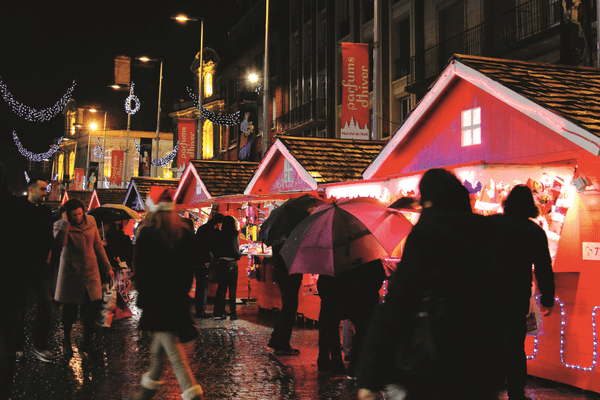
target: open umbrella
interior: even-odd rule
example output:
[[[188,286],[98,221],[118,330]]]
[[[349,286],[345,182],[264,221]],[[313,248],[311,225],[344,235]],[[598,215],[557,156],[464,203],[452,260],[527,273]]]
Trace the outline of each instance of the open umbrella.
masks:
[[[133,219],[137,221],[141,219],[138,213],[130,208],[124,205],[120,204],[105,204],[92,210],[88,211],[88,214],[93,216],[96,220],[104,222],[111,222],[116,221]]]
[[[273,209],[267,219],[262,223],[258,237],[258,240],[269,246],[285,242],[291,232],[302,220],[310,215],[310,211],[316,207],[325,204],[325,201],[317,197],[308,194],[295,198],[289,199],[277,208]]]
[[[312,214],[299,223],[289,236],[280,253],[287,265],[290,273],[306,273],[336,276],[350,269],[374,260],[390,256],[398,244],[412,230],[412,225],[399,211],[390,209],[376,199],[358,198],[349,200],[336,202],[318,207]]]

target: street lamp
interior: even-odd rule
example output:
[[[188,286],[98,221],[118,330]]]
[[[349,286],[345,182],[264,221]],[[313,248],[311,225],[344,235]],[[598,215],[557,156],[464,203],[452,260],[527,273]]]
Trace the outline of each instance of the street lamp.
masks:
[[[163,59],[144,57],[136,58],[143,62],[155,62],[160,61],[159,84],[158,102],[157,115],[156,142],[156,155],[154,167],[154,176],[158,178],[158,167],[159,153],[160,131],[160,125],[161,103],[162,82],[163,76]]]
[[[203,128],[202,101],[203,103],[203,18],[190,18],[183,14],[180,14],[175,17],[171,17],[181,23],[185,23],[188,21],[200,21],[200,40],[199,63],[199,71],[198,94],[198,122],[195,155],[195,159],[200,159],[202,149],[201,144]]]

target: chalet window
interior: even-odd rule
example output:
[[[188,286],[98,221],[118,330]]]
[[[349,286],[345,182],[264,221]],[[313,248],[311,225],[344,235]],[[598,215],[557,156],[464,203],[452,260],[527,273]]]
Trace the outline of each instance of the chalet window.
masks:
[[[292,183],[293,181],[293,176],[294,176],[292,164],[286,159],[284,159],[284,172],[283,179],[284,183]]]
[[[481,109],[479,108],[475,108],[463,111],[461,115],[461,146],[463,147],[481,144]]]

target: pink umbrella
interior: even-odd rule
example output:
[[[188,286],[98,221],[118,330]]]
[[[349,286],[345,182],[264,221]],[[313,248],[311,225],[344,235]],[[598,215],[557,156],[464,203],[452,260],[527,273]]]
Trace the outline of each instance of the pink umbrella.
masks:
[[[336,276],[352,268],[374,260],[390,256],[398,244],[412,230],[412,225],[399,211],[391,209],[376,199],[368,198],[357,198],[320,206],[309,216],[302,221],[290,234],[280,253],[287,265],[290,273],[309,273]]]

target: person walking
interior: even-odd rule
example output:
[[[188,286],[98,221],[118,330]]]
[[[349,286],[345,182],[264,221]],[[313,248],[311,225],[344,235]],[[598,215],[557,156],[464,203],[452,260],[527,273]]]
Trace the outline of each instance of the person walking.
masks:
[[[23,254],[28,266],[27,290],[30,287],[35,295],[36,319],[33,335],[33,343],[32,354],[42,362],[53,362],[55,358],[49,349],[48,339],[52,321],[53,296],[52,296],[54,275],[50,263],[51,252],[53,244],[53,225],[51,208],[43,203],[47,195],[47,181],[32,176],[28,184],[28,196],[21,199],[25,214],[23,223],[27,224],[30,232],[27,239],[28,251]],[[24,356],[26,302],[22,302],[19,307],[19,326],[17,330],[17,348],[16,355],[19,362]]]
[[[182,392],[181,397],[185,400],[200,400],[204,398],[202,388],[197,383],[181,346],[178,334],[195,329],[188,294],[193,281],[194,263],[193,245],[194,233],[187,223],[175,212],[172,189],[165,189],[159,198],[156,206],[152,208],[138,229],[133,264],[135,272],[138,295],[137,304],[143,311],[137,328],[153,333],[150,348],[150,365],[147,372],[143,374],[139,388],[129,396],[129,400],[140,400],[151,399],[160,388],[160,380],[166,356],[169,360]]]
[[[497,399],[497,375],[494,371],[497,358],[489,343],[495,343],[488,335],[494,334],[494,317],[489,308],[494,296],[491,267],[485,260],[492,254],[489,224],[483,216],[472,213],[468,192],[453,173],[442,169],[431,169],[424,174],[419,184],[422,208],[421,217],[408,235],[400,263],[392,276],[385,302],[379,305],[369,325],[368,332],[359,356],[357,373],[358,395],[359,400],[374,400],[387,384],[399,384],[407,391],[407,399],[416,400],[427,399],[480,400]],[[438,337],[440,357],[438,367],[420,376],[408,373],[399,367],[394,357],[399,344],[409,342],[411,321],[417,314],[421,300],[427,292],[440,306],[440,318],[436,320],[434,335]]]
[[[337,278],[325,275],[320,275],[317,282],[317,288],[320,299],[318,349],[317,366],[319,372],[330,372],[335,375],[346,375],[347,371],[342,358],[340,336],[340,319],[336,308],[335,289],[335,281]]]
[[[213,319],[226,319],[225,300],[227,291],[229,288],[229,298],[230,320],[237,320],[236,305],[236,301],[238,274],[238,265],[237,261],[242,257],[239,248],[239,232],[238,221],[232,216],[227,215],[223,217],[221,229],[217,237],[215,252],[215,257],[217,260],[216,275],[217,273],[218,284],[213,315]]]
[[[505,300],[500,302],[499,325],[498,329],[503,333],[504,364],[509,400],[520,400],[531,399],[524,394],[527,380],[527,365],[524,345],[527,327],[526,318],[529,313],[533,279],[532,264],[541,296],[542,312],[544,316],[550,315],[554,304],[555,287],[551,256],[548,247],[548,239],[543,229],[531,219],[539,216],[539,211],[535,204],[531,190],[526,185],[516,185],[503,202],[504,213],[488,217],[492,222],[499,236],[496,254],[500,259],[497,271],[500,297]]]
[[[195,305],[195,318],[209,318],[210,316],[205,312],[206,308],[208,284],[208,276],[211,265],[214,261],[214,254],[216,242],[216,236],[221,227],[222,220],[224,216],[220,213],[216,213],[210,220],[198,228],[195,235],[195,251],[196,255],[194,271],[196,282],[196,287],[194,303]]]
[[[77,199],[71,199],[64,204],[61,213],[61,219],[54,223],[54,236],[56,245],[62,249],[61,254],[55,294],[55,301],[62,303],[63,347],[64,355],[68,357],[72,356],[71,330],[79,312],[83,321],[83,340],[79,348],[82,352],[92,352],[93,336],[102,305],[102,283],[115,278],[109,261],[106,255],[94,217],[85,214],[83,204]]]

